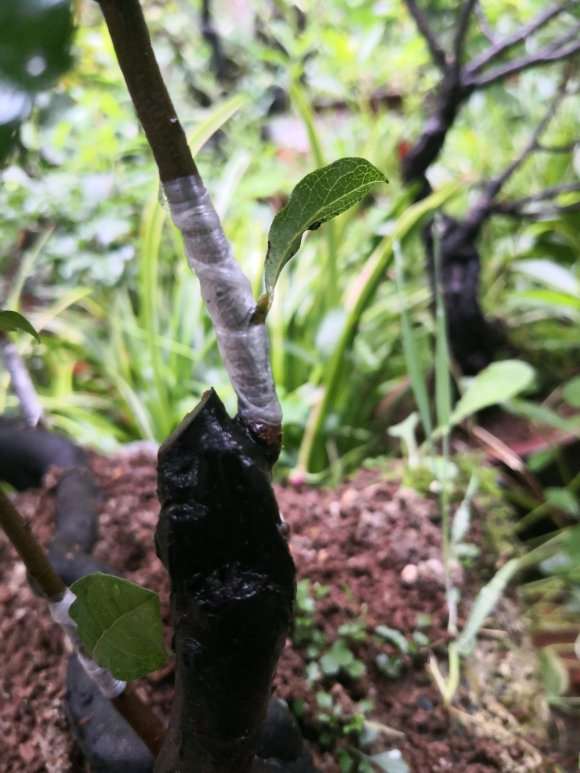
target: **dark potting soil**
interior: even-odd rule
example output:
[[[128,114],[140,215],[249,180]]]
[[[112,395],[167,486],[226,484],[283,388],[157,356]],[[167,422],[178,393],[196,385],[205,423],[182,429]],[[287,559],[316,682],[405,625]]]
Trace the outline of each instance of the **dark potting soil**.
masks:
[[[393,760],[399,753],[413,773],[506,771],[516,773],[556,770],[542,751],[547,748],[545,706],[535,687],[534,664],[526,671],[515,652],[526,637],[516,625],[499,647],[491,637],[475,660],[482,667],[470,673],[469,686],[461,690],[451,712],[446,710],[425,666],[432,652],[444,663],[447,624],[436,505],[432,502],[383,478],[379,472],[364,471],[335,490],[276,487],[281,510],[291,529],[291,547],[301,581],[294,644],[289,642],[279,664],[275,690],[294,707],[321,771],[340,771],[340,760],[391,751]],[[0,766],[2,773],[74,773],[85,770],[68,730],[63,708],[65,662],[62,637],[49,618],[45,603],[31,595],[23,567],[4,538],[0,538]],[[165,573],[153,550],[153,534],[158,512],[154,458],[143,454],[107,459],[95,456],[91,463],[103,492],[97,557],[132,580],[160,592],[163,612],[167,620],[168,591]],[[50,539],[53,515],[52,493],[58,470],[48,474],[42,489],[18,495],[15,501],[42,544]],[[139,690],[161,715],[167,717],[172,695],[172,665],[140,682]],[[469,596],[470,578],[457,566],[455,580]],[[500,695],[512,679],[517,689],[511,703]],[[505,611],[507,629],[517,618],[517,608]],[[360,740],[363,712],[368,723]]]

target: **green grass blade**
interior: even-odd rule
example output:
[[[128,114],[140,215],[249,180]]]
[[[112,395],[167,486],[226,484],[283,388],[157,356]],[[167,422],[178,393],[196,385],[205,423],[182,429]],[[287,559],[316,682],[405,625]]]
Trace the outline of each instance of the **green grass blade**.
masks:
[[[204,118],[189,135],[189,144],[193,157],[197,155],[209,139],[239,110],[243,107],[247,100],[246,96],[240,95],[236,95],[220,103],[212,108]]]
[[[340,382],[345,356],[354,339],[363,314],[384,278],[385,271],[393,256],[393,245],[398,241],[402,241],[420,223],[423,218],[439,208],[457,192],[458,188],[457,184],[451,184],[433,193],[425,199],[409,207],[396,221],[392,233],[383,238],[369,259],[371,269],[366,280],[359,290],[356,298],[347,316],[336,348],[325,370],[322,396],[312,411],[298,452],[298,470],[305,472],[311,472],[312,461],[323,434],[325,423]]]
[[[416,338],[413,331],[405,300],[404,289],[403,258],[400,242],[396,242],[394,246],[396,283],[401,307],[401,333],[404,357],[407,371],[425,434],[427,438],[431,437],[433,427],[431,417],[426,379],[418,349]]]

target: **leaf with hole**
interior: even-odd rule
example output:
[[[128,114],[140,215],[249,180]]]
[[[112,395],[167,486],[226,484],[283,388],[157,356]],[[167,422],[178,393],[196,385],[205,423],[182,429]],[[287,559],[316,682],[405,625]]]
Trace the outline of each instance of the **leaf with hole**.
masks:
[[[296,253],[300,247],[303,234],[307,231],[316,229],[329,220],[337,216],[362,200],[377,183],[386,182],[386,178],[374,165],[362,158],[346,157],[309,174],[300,181],[293,191],[286,206],[275,217],[270,228],[265,268],[265,283],[267,296],[271,296],[281,270]]]
[[[70,587],[77,598],[70,610],[71,617],[75,621],[81,641],[87,653],[101,666],[108,669],[116,678],[131,681],[162,667],[167,662],[167,653],[164,644],[159,598],[154,592],[126,580],[106,574],[98,573],[81,578]]]
[[[38,333],[29,321],[23,316],[17,312],[10,310],[2,310],[0,313],[0,331],[20,331],[25,332],[33,336],[36,340],[40,340]]]

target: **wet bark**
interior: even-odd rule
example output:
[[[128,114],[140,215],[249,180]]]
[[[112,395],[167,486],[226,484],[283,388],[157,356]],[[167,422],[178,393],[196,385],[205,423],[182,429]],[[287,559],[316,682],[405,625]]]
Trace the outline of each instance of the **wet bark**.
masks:
[[[252,769],[261,728],[270,698],[272,677],[291,622],[295,585],[295,570],[284,535],[284,529],[270,482],[270,469],[265,450],[238,421],[229,417],[215,392],[211,389],[159,450],[158,483],[161,512],[156,535],[157,553],[170,574],[172,618],[176,659],[176,692],[169,730],[155,768],[157,773],[197,772],[204,773],[243,773]]]
[[[498,330],[484,316],[480,302],[480,285],[481,259],[476,244],[481,224],[472,222],[468,216],[464,221],[445,216],[444,221],[444,231],[439,248],[442,287],[446,312],[448,340],[452,355],[462,372],[466,374],[476,374],[492,361],[502,338]],[[428,168],[438,158],[450,130],[462,105],[473,91],[462,82],[459,72],[449,68],[445,73],[435,100],[433,111],[420,137],[402,159],[401,170],[404,183],[416,186],[415,200],[419,200],[431,194],[431,187],[427,177]],[[429,222],[423,231],[427,270],[431,287],[435,289],[434,274],[433,223]]]
[[[498,349],[506,340],[500,327],[487,320],[480,305],[480,282],[481,260],[476,244],[477,233],[468,220],[462,221],[446,216],[443,219],[443,232],[440,243],[440,279],[446,312],[448,339],[453,358],[465,375],[475,375],[493,361]],[[435,294],[433,224],[429,223],[424,230],[423,235],[428,261],[428,270],[432,288]]]

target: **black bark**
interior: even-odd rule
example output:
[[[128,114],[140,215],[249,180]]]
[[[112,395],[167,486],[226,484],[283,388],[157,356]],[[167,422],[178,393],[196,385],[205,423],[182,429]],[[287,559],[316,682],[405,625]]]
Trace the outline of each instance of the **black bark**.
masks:
[[[481,259],[476,246],[476,232],[468,221],[461,221],[444,215],[443,219],[443,232],[440,238],[440,280],[446,312],[448,339],[452,355],[464,374],[473,376],[492,362],[498,349],[506,340],[501,327],[487,320],[483,313],[479,300]],[[433,292],[435,295],[435,285],[433,224],[429,223],[423,231]]]
[[[176,691],[170,727],[155,769],[164,773],[182,771],[240,773],[252,769],[261,727],[266,714],[274,670],[291,622],[295,587],[295,572],[270,480],[270,467],[263,445],[255,441],[239,422],[229,417],[215,392],[211,389],[160,449],[158,468],[158,492],[162,508],[156,535],[157,553],[170,574],[176,669]]]
[[[474,91],[483,89],[512,75],[530,68],[568,60],[580,52],[580,44],[577,39],[580,25],[576,24],[534,53],[503,61],[503,55],[519,47],[578,2],[558,3],[544,10],[513,34],[493,41],[483,53],[464,63],[465,41],[476,4],[473,0],[464,0],[459,4],[453,50],[449,54],[444,50],[430,26],[429,20],[415,0],[405,0],[406,5],[429,49],[433,61],[441,73],[431,113],[420,136],[401,160],[401,172],[404,183],[415,186],[415,199],[419,200],[429,195],[431,188],[427,176],[428,169],[436,160],[463,104]],[[479,301],[480,259],[477,243],[482,224],[494,211],[493,200],[505,182],[529,155],[556,109],[558,100],[535,131],[530,145],[488,188],[485,206],[478,205],[462,220],[444,217],[444,230],[439,247],[441,281],[448,324],[448,339],[453,356],[462,371],[467,374],[477,373],[494,359],[499,347],[505,342],[505,337],[496,324],[485,318]],[[433,226],[431,222],[423,231],[429,275],[433,288]],[[507,208],[505,214],[515,214],[516,210]]]

